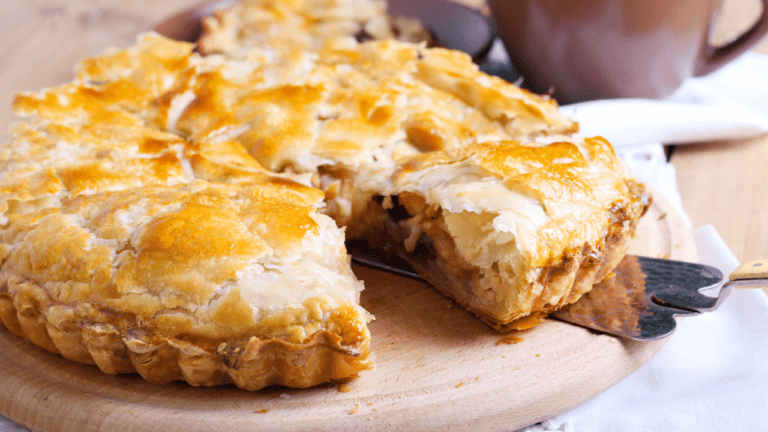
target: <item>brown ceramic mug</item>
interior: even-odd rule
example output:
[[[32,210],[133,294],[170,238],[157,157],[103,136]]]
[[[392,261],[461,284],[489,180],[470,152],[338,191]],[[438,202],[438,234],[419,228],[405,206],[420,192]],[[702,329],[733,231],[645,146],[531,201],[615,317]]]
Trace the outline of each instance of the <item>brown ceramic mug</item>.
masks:
[[[664,98],[678,88],[686,78],[705,75],[719,68],[758,42],[768,30],[768,0],[763,0],[762,14],[752,27],[732,42],[716,48],[709,41],[710,31],[720,5],[720,0],[488,0],[498,33],[519,73],[523,75],[526,86],[539,93],[553,91],[553,95],[562,103],[596,99],[625,97]]]

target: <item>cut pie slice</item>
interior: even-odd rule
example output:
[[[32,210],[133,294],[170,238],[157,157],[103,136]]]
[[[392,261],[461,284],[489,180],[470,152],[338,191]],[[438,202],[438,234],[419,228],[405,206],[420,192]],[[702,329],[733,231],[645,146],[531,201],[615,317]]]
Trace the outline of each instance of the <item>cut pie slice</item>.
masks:
[[[396,173],[384,181],[375,175],[361,175],[357,188],[377,191],[354,233],[379,249],[392,251],[410,263],[426,280],[499,330],[530,325],[531,318],[541,317],[578,299],[612,271],[625,254],[638,222],[650,204],[650,195],[635,181],[607,142],[600,138],[581,139],[562,135],[526,141],[488,142],[460,149],[415,156],[404,162]],[[377,179],[372,184],[365,179]]]

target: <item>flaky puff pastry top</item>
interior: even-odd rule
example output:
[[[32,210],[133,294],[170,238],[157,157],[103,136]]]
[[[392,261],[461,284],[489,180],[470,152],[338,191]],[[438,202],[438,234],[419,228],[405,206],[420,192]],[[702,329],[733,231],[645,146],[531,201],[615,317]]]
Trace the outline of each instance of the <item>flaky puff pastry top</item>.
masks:
[[[214,55],[203,57],[190,55],[188,69],[178,74],[176,83],[147,113],[149,121],[166,130],[173,131],[193,141],[230,139],[241,143],[260,164],[273,171],[316,172],[319,166],[343,165],[354,168],[371,164],[394,167],[399,159],[415,154],[465,146],[484,141],[504,139],[521,139],[544,134],[574,132],[577,126],[558,112],[554,101],[534,95],[501,79],[482,73],[465,53],[394,41],[358,43],[351,37],[330,40],[319,52],[251,50],[246,60]]]
[[[232,140],[239,142],[261,164],[274,172],[315,173],[342,168],[352,173],[336,173],[331,181],[353,176],[369,167],[393,171],[401,161],[413,155],[466,147],[492,140],[530,139],[537,136],[576,131],[577,125],[560,114],[554,101],[530,93],[499,78],[482,73],[466,53],[391,40],[358,43],[352,38],[328,39],[324,46],[316,51],[252,49],[245,58],[215,55],[190,57],[190,67],[180,75],[174,87],[147,111],[148,120],[194,142]],[[332,204],[329,212],[341,226],[354,225],[370,195],[353,196],[321,178],[314,183],[326,191]]]
[[[323,192],[305,185],[307,178],[278,176],[265,170],[236,141],[217,139],[192,141],[152,121],[164,111],[163,97],[194,71],[192,45],[172,42],[149,34],[133,49],[111,52],[80,64],[74,82],[36,93],[18,95],[13,107],[31,121],[14,125],[10,142],[2,149],[0,172],[0,283],[20,314],[39,310],[54,327],[108,326],[121,329],[126,340],[134,338],[150,344],[185,341],[215,350],[225,341],[244,344],[251,338],[305,344],[320,331],[338,335],[338,348],[359,356],[365,368],[369,337],[365,325],[370,316],[357,305],[362,285],[351,272],[342,232],[329,217],[317,212],[323,205]]]

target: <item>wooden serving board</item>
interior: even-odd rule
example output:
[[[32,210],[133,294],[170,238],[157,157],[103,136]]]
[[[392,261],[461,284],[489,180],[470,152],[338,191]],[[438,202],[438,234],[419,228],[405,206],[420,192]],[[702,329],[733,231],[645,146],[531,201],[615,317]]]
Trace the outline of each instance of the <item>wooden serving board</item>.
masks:
[[[655,354],[667,341],[637,342],[599,334],[551,319],[530,330],[516,333],[523,341],[513,344],[422,282],[358,266],[355,270],[366,284],[361,303],[377,317],[370,325],[376,369],[362,373],[360,378],[345,386],[326,385],[302,390],[275,388],[250,393],[233,387],[197,388],[185,384],[151,385],[136,375],[110,376],[91,366],[78,364],[33,346],[10,334],[4,327],[0,329],[0,414],[32,429],[43,431],[194,431],[317,430],[335,429],[344,430],[515,430],[559,414],[586,401],[633,372]],[[649,256],[695,261],[695,245],[688,229],[669,204],[657,197],[649,213],[644,217],[631,253]]]

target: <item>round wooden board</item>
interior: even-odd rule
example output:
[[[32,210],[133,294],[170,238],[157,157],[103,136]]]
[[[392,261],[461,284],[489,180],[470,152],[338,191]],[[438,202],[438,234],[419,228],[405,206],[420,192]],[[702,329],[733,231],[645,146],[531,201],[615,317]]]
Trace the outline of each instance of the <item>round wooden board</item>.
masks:
[[[498,343],[503,337],[423,283],[359,266],[355,270],[367,285],[361,303],[377,317],[370,326],[377,369],[364,372],[358,380],[340,388],[330,385],[301,390],[276,388],[251,393],[231,387],[197,388],[183,384],[151,385],[136,375],[111,376],[102,373],[94,366],[77,364],[33,346],[0,328],[0,414],[38,431],[173,431],[338,430],[514,430],[544,420],[586,401],[633,372],[655,354],[666,341],[638,342],[607,336],[553,320],[519,334],[524,340],[516,344]],[[669,204],[658,198],[643,220],[631,253],[695,261],[696,253],[691,233]]]

